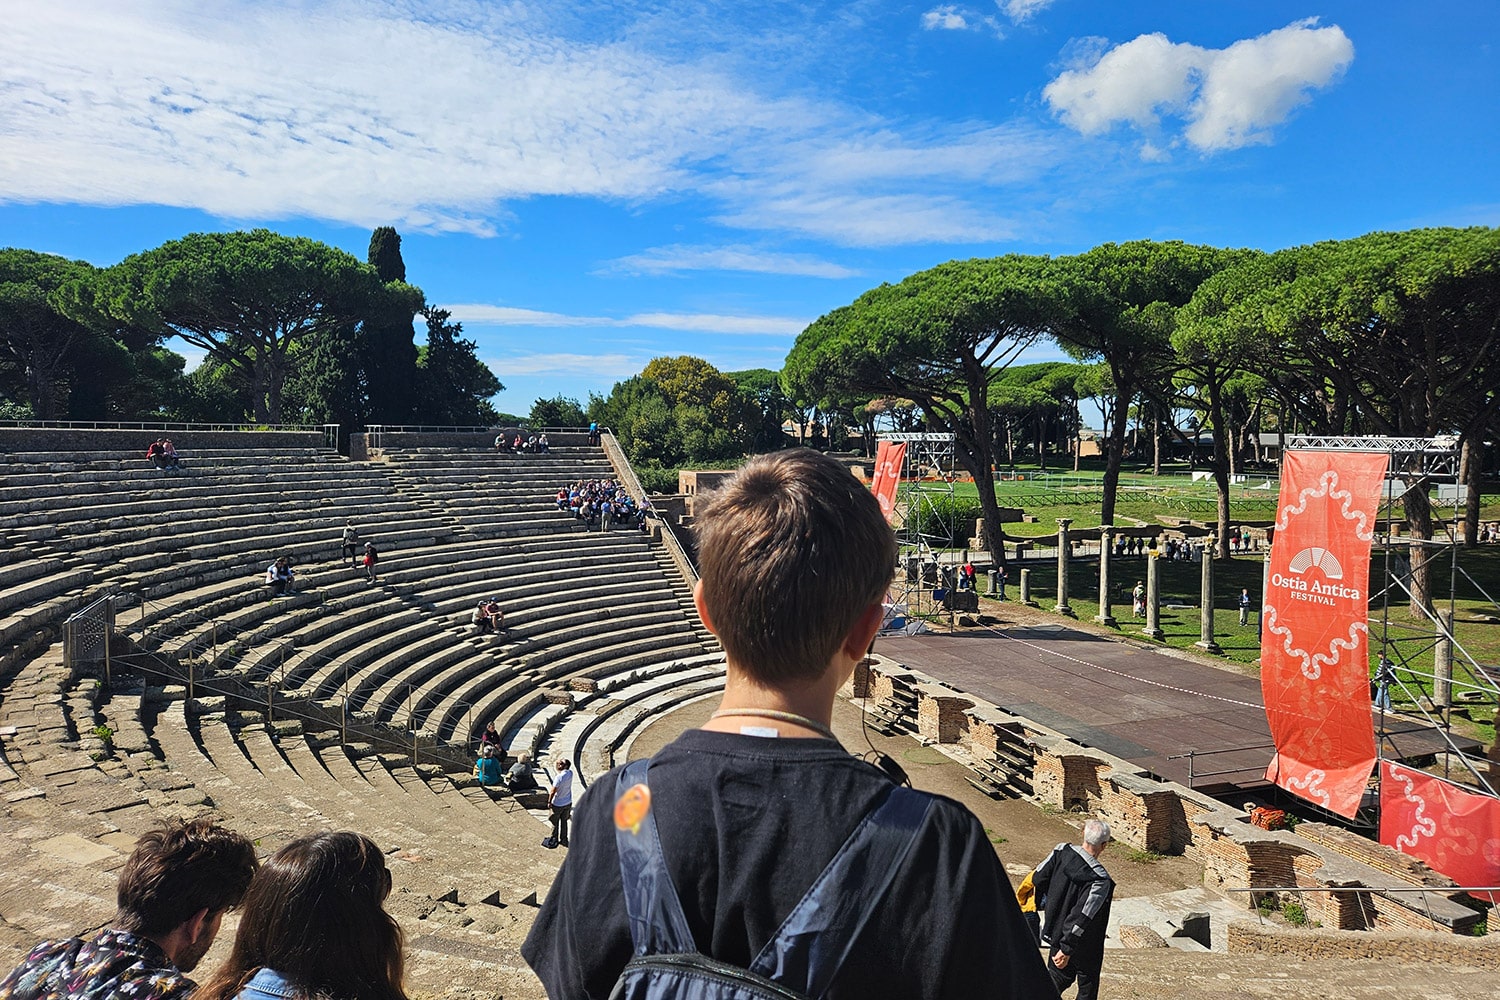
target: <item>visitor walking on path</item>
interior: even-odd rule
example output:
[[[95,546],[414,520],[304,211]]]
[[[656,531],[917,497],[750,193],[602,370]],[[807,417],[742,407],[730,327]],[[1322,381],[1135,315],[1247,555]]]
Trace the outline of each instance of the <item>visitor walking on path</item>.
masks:
[[[1059,995],[1077,980],[1077,1000],[1093,1000],[1097,997],[1108,921],[1115,884],[1099,859],[1111,839],[1109,826],[1101,820],[1091,819],[1084,824],[1082,845],[1059,844],[1031,875],[1034,887],[1046,915],[1041,938],[1049,947],[1048,970]]]
[[[573,775],[570,762],[567,758],[559,758],[556,763],[558,774],[554,780],[548,796],[548,804],[550,812],[551,835],[543,840],[543,846],[549,849],[569,846],[569,823],[571,815],[573,799]]]

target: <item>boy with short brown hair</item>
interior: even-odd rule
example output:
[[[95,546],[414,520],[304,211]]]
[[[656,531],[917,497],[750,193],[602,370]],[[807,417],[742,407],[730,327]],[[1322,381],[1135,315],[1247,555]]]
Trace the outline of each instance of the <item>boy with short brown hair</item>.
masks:
[[[747,969],[862,822],[892,797],[892,779],[842,748],[830,728],[834,698],[874,641],[896,559],[894,538],[873,496],[839,463],[804,448],[754,458],[697,513],[701,579],[694,594],[703,621],[720,638],[726,653],[725,692],[719,708],[701,729],[687,731],[651,760],[647,795],[631,788],[616,801],[618,769],[598,779],[577,802],[573,846],[522,950],[552,997],[606,997],[635,952],[623,886],[616,825],[654,823],[669,878],[697,951],[718,962]],[[975,817],[955,801],[918,792],[924,811],[890,883],[832,978],[828,998],[1046,997],[1054,993],[994,850]]]

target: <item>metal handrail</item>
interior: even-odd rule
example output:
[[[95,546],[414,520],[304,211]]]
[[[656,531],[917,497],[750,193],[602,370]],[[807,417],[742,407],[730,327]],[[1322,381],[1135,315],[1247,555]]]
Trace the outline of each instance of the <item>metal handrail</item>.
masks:
[[[266,681],[260,682],[269,685],[278,668],[282,673],[281,681],[274,688],[276,694],[285,694],[283,687],[289,647],[296,652],[296,641],[273,640],[258,644],[258,649],[247,649],[247,656],[242,662],[247,668],[246,684],[256,683],[247,676],[251,667],[258,673],[268,655],[279,654],[281,658],[279,664],[266,671]],[[303,656],[302,662],[313,667],[339,665],[342,660],[343,671],[339,696],[347,712],[348,694],[348,663],[343,655],[336,656],[316,651],[300,651]],[[217,651],[219,643],[219,620],[206,618],[190,608],[179,611],[199,623],[211,626],[212,662],[217,662]],[[124,596],[134,596],[140,603],[142,621],[148,602],[155,608],[168,608],[157,602],[148,600],[142,595],[123,591]],[[415,738],[422,730],[409,709],[406,728]],[[188,659],[189,687],[195,687],[196,681],[193,660]],[[240,633],[228,633],[223,643],[228,647],[240,639]],[[322,602],[335,611],[344,610],[339,602],[331,600]],[[441,739],[441,735],[435,731],[432,738]]]
[[[1260,744],[1200,751],[1195,749],[1184,753],[1167,755],[1165,759],[1172,760],[1187,758],[1188,762],[1188,788],[1193,790],[1196,777],[1209,777],[1243,773],[1260,769],[1256,767],[1245,767],[1206,772],[1198,772],[1195,768],[1195,757],[1254,750],[1275,749],[1275,743]]]
[[[319,715],[298,710],[299,704],[317,704],[309,697],[285,697],[285,692],[267,680],[267,721],[272,722],[276,694],[284,695],[279,707],[283,718],[322,724],[329,720]],[[243,681],[241,690],[216,683],[210,679],[195,679],[191,662],[189,668],[189,699],[196,699],[196,687],[211,694],[229,697],[244,697],[244,688],[253,688],[255,682]],[[148,650],[139,650],[136,655],[135,669],[153,673],[165,679],[176,679],[176,674],[169,663],[157,654]],[[340,696],[340,745],[347,746],[349,742],[347,729],[350,712],[347,696]],[[411,753],[413,767],[419,763],[419,742],[421,731],[408,725],[407,730],[411,737]],[[453,747],[450,742],[434,735],[431,739],[443,745],[446,753],[456,758],[465,758],[466,752]],[[154,666],[140,662],[140,657],[153,662]],[[105,688],[113,687],[107,678]]]
[[[1381,887],[1362,886],[1344,887],[1333,886],[1323,887],[1293,886],[1277,886],[1275,887],[1218,887],[1219,891],[1230,892],[1370,892],[1379,893],[1402,892],[1431,892],[1446,893],[1465,892],[1469,893],[1482,892],[1500,892],[1500,886],[1403,886]]]
[[[247,432],[283,431],[292,432],[324,431],[327,427],[338,427],[338,424],[262,424],[243,422],[113,421],[72,421],[25,419],[15,420],[0,420],[0,428],[13,428],[123,430],[145,430]]]

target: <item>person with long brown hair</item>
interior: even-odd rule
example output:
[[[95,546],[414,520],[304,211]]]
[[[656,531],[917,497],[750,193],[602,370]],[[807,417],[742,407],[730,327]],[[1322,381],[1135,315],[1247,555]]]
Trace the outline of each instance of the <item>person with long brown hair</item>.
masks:
[[[288,843],[260,868],[245,897],[243,913],[230,956],[222,968],[199,991],[193,1000],[314,1000],[404,1000],[404,938],[396,921],[382,908],[392,883],[381,849],[367,837],[353,832],[320,832]]]

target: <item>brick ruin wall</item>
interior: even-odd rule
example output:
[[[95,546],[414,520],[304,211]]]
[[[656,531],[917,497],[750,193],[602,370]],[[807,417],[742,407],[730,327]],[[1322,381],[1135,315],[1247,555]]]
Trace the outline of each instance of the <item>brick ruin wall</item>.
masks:
[[[1236,920],[1228,925],[1227,949],[1230,953],[1278,956],[1301,960],[1345,959],[1349,961],[1398,960],[1403,963],[1500,970],[1500,950],[1490,940],[1435,933],[1375,933],[1352,935],[1325,929],[1289,929]],[[1475,996],[1483,995],[1487,988],[1476,982]]]
[[[846,692],[867,692],[871,702],[890,701],[898,687],[918,693],[913,723],[924,740],[953,746],[980,758],[990,757],[1001,743],[1024,742],[1034,755],[1031,783],[1038,803],[1062,811],[1090,814],[1109,822],[1115,839],[1143,851],[1185,855],[1202,865],[1204,884],[1251,909],[1265,896],[1274,904],[1299,901],[1313,921],[1335,930],[1440,930],[1465,935],[1482,916],[1451,890],[1452,882],[1378,844],[1359,838],[1359,845],[1337,844],[1340,832],[1321,824],[1309,824],[1308,838],[1286,831],[1264,831],[1250,824],[1246,813],[1175,783],[1158,781],[1123,759],[1072,742],[1062,735],[1028,720],[1015,717],[877,655],[861,665]],[[1432,890],[1395,903],[1396,893],[1333,891],[1369,887],[1351,872],[1354,861],[1392,875],[1396,881],[1429,886]],[[1296,887],[1296,892],[1262,894],[1226,891],[1251,886]],[[1500,922],[1498,906],[1486,914],[1492,929]]]

